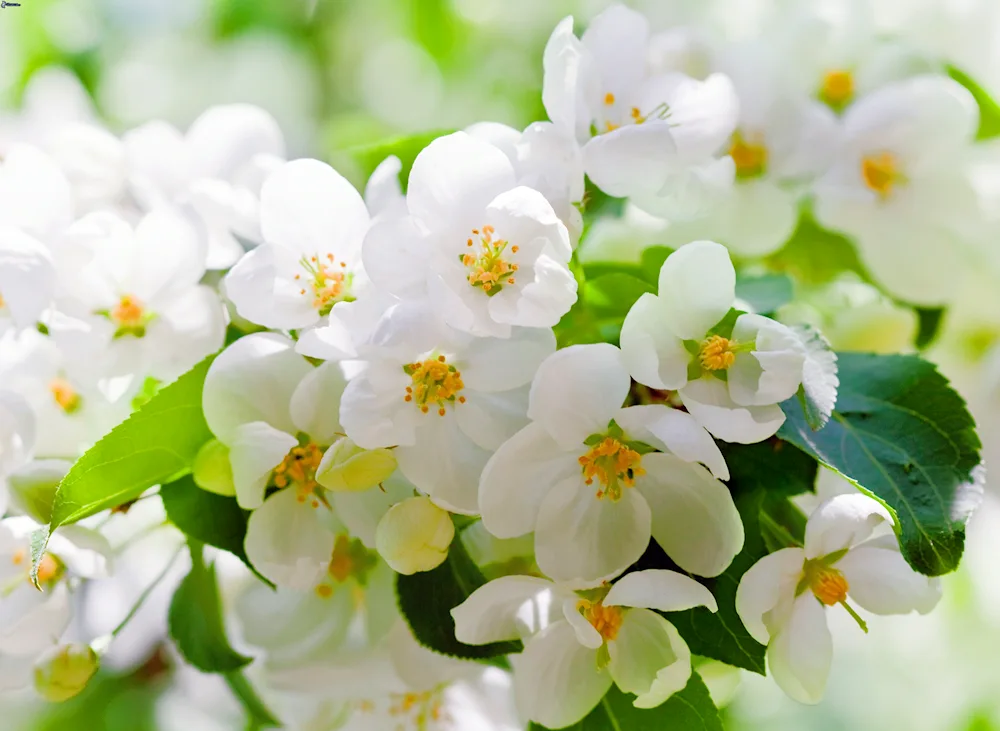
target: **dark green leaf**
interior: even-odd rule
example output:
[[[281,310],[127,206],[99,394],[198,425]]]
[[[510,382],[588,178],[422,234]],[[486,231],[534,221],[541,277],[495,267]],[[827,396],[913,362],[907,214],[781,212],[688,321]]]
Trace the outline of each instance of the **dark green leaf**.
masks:
[[[964,549],[965,522],[981,499],[980,441],[965,403],[933,365],[915,356],[839,353],[840,383],[836,410],[827,425],[816,433],[809,427],[798,400],[791,399],[782,404],[788,419],[778,434],[847,476],[894,512],[903,555],[915,570],[932,576],[955,570]]]
[[[231,671],[224,674],[226,682],[245,710],[249,718],[249,729],[272,728],[281,728],[282,724],[273,715],[260,698],[251,684],[240,671]]]
[[[802,284],[826,284],[839,273],[845,271],[854,271],[864,276],[865,272],[850,240],[839,234],[825,229],[816,222],[809,213],[803,213],[796,230],[783,248],[768,258],[767,262],[770,269],[785,272]]]
[[[655,286],[635,276],[621,272],[615,272],[587,279],[584,298],[588,304],[598,316],[618,316],[623,319],[636,301],[645,293],[655,293]]]
[[[520,652],[522,647],[520,642],[503,642],[480,646],[467,645],[455,639],[455,626],[450,611],[464,601],[478,588],[486,583],[485,577],[469,556],[457,531],[450,548],[448,558],[434,570],[410,575],[399,575],[397,579],[397,593],[400,610],[420,643],[436,652],[461,658],[484,659]]]
[[[691,677],[686,687],[674,695],[663,704],[653,709],[640,709],[633,707],[634,696],[626,694],[613,685],[605,697],[589,715],[579,722],[566,728],[565,731],[722,731],[723,727],[718,712],[702,679],[695,671]],[[546,727],[534,723],[529,726],[529,731],[543,731]]]
[[[169,632],[182,656],[193,666],[206,673],[227,673],[238,670],[250,663],[253,659],[236,653],[229,644],[223,622],[219,592],[213,564],[205,565],[202,545],[195,541],[190,541],[192,567],[190,572],[176,589],[169,608],[168,621]]]
[[[781,306],[790,301],[794,295],[794,285],[792,280],[787,274],[767,274],[762,276],[738,277],[736,283],[736,296],[749,304],[755,313],[769,314],[774,312]]]
[[[1000,107],[987,91],[982,88],[974,79],[956,67],[948,66],[947,71],[950,77],[966,88],[973,96],[979,108],[980,118],[976,139],[981,140],[989,139],[1000,135]]]
[[[933,342],[939,333],[945,312],[944,308],[921,308],[919,307],[915,309],[918,317],[919,327],[914,344],[919,349],[923,350]]]

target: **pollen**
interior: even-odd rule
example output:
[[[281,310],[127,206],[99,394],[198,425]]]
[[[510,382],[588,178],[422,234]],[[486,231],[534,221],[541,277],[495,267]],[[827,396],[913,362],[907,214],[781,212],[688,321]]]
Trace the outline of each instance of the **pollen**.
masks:
[[[14,566],[20,566],[24,564],[27,558],[27,550],[24,548],[20,548],[13,552],[11,557],[11,561]]]
[[[445,356],[440,355],[404,366],[404,371],[411,377],[412,385],[406,387],[404,401],[413,403],[424,413],[429,413],[433,406],[438,416],[445,416],[447,404],[464,403],[466,398],[459,393],[465,388],[461,375],[454,365],[448,364]]]
[[[835,110],[840,111],[853,99],[855,90],[853,74],[849,70],[841,69],[825,72],[819,93],[819,99]]]
[[[130,335],[136,337],[144,337],[145,329],[152,317],[141,300],[133,295],[126,294],[121,296],[116,304],[109,310],[103,313],[117,326],[115,337]]]
[[[726,370],[735,362],[735,342],[717,335],[713,335],[701,343],[698,355],[699,361],[703,369],[711,371]]]
[[[514,284],[515,280],[514,274],[518,269],[518,265],[508,260],[505,256],[509,245],[508,241],[495,236],[495,229],[488,225],[481,229],[474,229],[472,232],[477,239],[467,238],[466,247],[472,247],[472,251],[466,253],[461,256],[462,263],[469,271],[467,278],[470,285],[480,289],[489,296],[499,293],[505,285]],[[517,246],[510,246],[509,253],[516,254],[519,250]]]
[[[609,92],[604,95],[604,104],[608,106],[614,105],[616,98],[614,94]]]
[[[307,281],[306,286],[300,289],[300,294],[311,298],[312,307],[322,315],[327,315],[336,303],[348,299],[348,291],[350,283],[350,276],[346,271],[346,262],[338,261],[332,253],[321,256],[303,257],[299,263],[305,272]],[[296,274],[295,279],[301,283],[301,274]]]
[[[279,488],[294,487],[298,495],[298,502],[305,503],[310,499],[312,507],[318,507],[319,503],[314,497],[318,486],[315,476],[323,455],[323,449],[314,443],[309,443],[303,446],[297,446],[291,449],[282,461],[273,471],[273,484]]]
[[[884,200],[891,195],[896,185],[905,179],[898,168],[896,159],[891,153],[883,152],[878,154],[867,156],[862,159],[861,172],[866,186]]]
[[[69,381],[60,377],[55,377],[49,384],[49,390],[55,402],[65,413],[70,414],[78,410],[81,404],[82,398]]]
[[[736,176],[741,179],[747,179],[760,176],[765,172],[768,159],[768,152],[761,135],[753,135],[745,138],[738,130],[733,136],[729,152],[734,162],[736,170]]]
[[[46,584],[58,578],[61,571],[61,566],[58,560],[50,554],[45,553],[38,565],[37,579],[39,584]]]
[[[833,606],[845,602],[848,594],[849,585],[843,574],[838,570],[824,566],[819,566],[808,571],[809,588],[819,601],[826,606]]]
[[[616,502],[622,498],[622,486],[633,487],[635,478],[646,473],[641,466],[641,455],[617,439],[609,436],[603,439],[577,460],[582,467],[585,484],[592,485],[596,477],[601,486],[595,494],[598,499],[607,498]]]
[[[622,608],[615,606],[604,606],[600,601],[592,602],[582,598],[577,605],[578,610],[584,617],[600,634],[606,642],[615,640],[622,624],[623,615]]]

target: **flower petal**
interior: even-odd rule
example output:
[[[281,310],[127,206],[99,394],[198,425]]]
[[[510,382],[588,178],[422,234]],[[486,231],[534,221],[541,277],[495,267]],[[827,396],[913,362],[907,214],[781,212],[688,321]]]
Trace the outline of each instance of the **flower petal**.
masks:
[[[562,129],[579,138],[587,137],[589,121],[583,98],[583,84],[590,73],[591,58],[573,32],[574,18],[570,16],[565,18],[556,26],[547,42],[543,56],[544,75],[542,93],[542,101],[550,120]]]
[[[510,339],[490,338],[475,338],[468,344],[456,364],[462,374],[463,383],[469,389],[486,393],[509,391],[530,383],[538,371],[540,366],[556,349],[556,340],[551,330],[538,328],[515,328]]]
[[[617,197],[626,197],[661,185],[668,171],[677,166],[677,149],[674,140],[671,125],[659,122],[652,122],[641,125],[627,125],[595,137],[585,144],[582,150],[584,168],[587,175],[596,186],[609,195]]]
[[[332,443],[336,434],[343,432],[339,421],[340,401],[347,382],[340,365],[336,363],[323,363],[305,376],[292,394],[290,406],[290,414],[297,430],[309,435],[313,440],[323,444]]]
[[[272,471],[279,465],[290,450],[298,444],[297,440],[289,434],[274,428],[265,422],[258,421],[240,425],[233,434],[229,447],[229,457],[232,468],[233,482],[238,503],[243,509],[250,510],[257,508],[262,504],[266,487]]]
[[[832,638],[826,621],[825,608],[810,592],[806,592],[795,600],[790,619],[771,641],[767,650],[768,666],[775,681],[792,699],[805,704],[817,704],[823,697],[832,659]]]
[[[807,558],[816,558],[856,546],[869,538],[876,527],[883,523],[892,524],[892,518],[884,506],[877,501],[859,493],[838,495],[822,503],[809,517],[805,533],[805,550]]]
[[[784,422],[785,416],[779,405],[757,406],[739,406],[730,397],[726,383],[713,377],[703,377],[688,383],[679,393],[682,400],[689,413],[716,438],[724,441],[748,444],[757,443],[774,435]]]
[[[735,600],[736,610],[749,633],[761,644],[768,644],[772,635],[765,617],[785,598],[792,598],[802,574],[805,557],[804,551],[799,548],[785,548],[765,556],[755,563],[743,576],[738,587]]]
[[[669,315],[663,324],[671,330],[678,338],[699,340],[728,313],[735,299],[735,272],[728,253],[724,246],[710,241],[697,241],[682,247],[668,257],[661,268],[659,276],[659,298]]]
[[[612,677],[620,689],[638,696],[634,703],[637,708],[654,708],[685,687],[691,675],[691,663],[690,652],[686,644],[669,621],[654,612],[643,609],[632,609],[625,614],[617,636],[609,645],[611,661],[609,667]]]
[[[285,145],[281,129],[276,120],[264,109],[250,104],[228,104],[211,107],[203,113],[191,124],[186,136],[187,147],[191,154],[194,174],[199,177],[234,179],[256,155],[267,155],[283,158],[285,154]]]
[[[888,535],[867,541],[850,550],[834,567],[842,572],[849,585],[849,596],[863,608],[877,615],[905,614],[915,611],[925,615],[935,608],[942,595],[940,579],[925,576],[914,571],[901,555],[895,535]]]
[[[50,304],[55,291],[56,273],[50,251],[43,244],[16,228],[4,226],[0,228],[0,288],[4,305],[17,328],[32,328],[40,318],[41,314]]]
[[[604,644],[604,639],[600,633],[582,614],[578,606],[579,600],[575,597],[564,600],[562,604],[563,616],[573,629],[580,644],[587,648],[597,650]]]
[[[653,609],[664,612],[681,611],[702,605],[714,613],[718,610],[717,602],[711,592],[703,585],[689,577],[675,571],[651,569],[629,573],[615,583],[603,601],[604,606],[621,606]]]
[[[631,438],[646,442],[659,449],[671,453],[687,462],[698,462],[704,464],[717,479],[728,480],[731,474],[719,447],[708,433],[689,413],[663,405],[642,405],[622,409],[616,417],[616,422]]]
[[[665,326],[671,316],[671,311],[660,298],[650,293],[644,293],[633,305],[626,316],[620,334],[620,342],[623,359],[632,377],[644,385],[661,390],[675,390],[684,386],[688,380],[687,368],[692,356],[684,347],[683,342]]]
[[[450,611],[455,623],[455,638],[466,644],[477,645],[530,637],[546,628],[554,617],[560,617],[562,603],[552,582],[542,578],[511,575],[493,580],[475,590],[463,603]]]
[[[800,339],[786,326],[769,318],[754,314],[744,314],[737,317],[732,336],[737,343],[755,342],[754,350],[749,353],[739,353],[728,371],[728,386],[730,395],[735,402],[742,405],[766,405],[779,403],[795,395],[802,381],[805,352]]]

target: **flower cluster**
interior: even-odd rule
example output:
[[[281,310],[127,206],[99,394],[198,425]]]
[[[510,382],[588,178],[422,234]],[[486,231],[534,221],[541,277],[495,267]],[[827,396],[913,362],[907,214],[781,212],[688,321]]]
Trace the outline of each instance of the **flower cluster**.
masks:
[[[269,698],[285,703],[301,728],[516,728],[526,720],[561,729],[585,719],[615,685],[640,710],[658,709],[693,683],[691,638],[671,614],[723,612],[722,582],[740,586],[728,607],[766,650],[772,676],[791,697],[807,703],[821,699],[832,657],[824,610],[892,614],[932,610],[940,595],[937,581],[915,571],[889,527],[905,528],[885,504],[857,492],[824,502],[806,520],[782,490],[788,475],[745,457],[795,449],[778,434],[797,408],[827,420],[837,399],[836,358],[814,326],[861,337],[839,319],[854,302],[817,314],[822,292],[766,308],[741,292],[740,281],[788,241],[808,199],[815,222],[850,238],[873,283],[903,302],[940,306],[955,294],[984,234],[964,209],[974,197],[966,163],[979,111],[970,93],[909,49],[872,36],[838,56],[826,36],[800,18],[756,42],[710,48],[682,29],[656,35],[643,15],[617,4],[594,18],[578,38],[571,17],[557,25],[545,49],[542,99],[549,118],[519,131],[489,122],[439,137],[415,154],[403,184],[401,159],[391,155],[370,175],[363,195],[341,173],[319,159],[286,160],[282,134],[267,113],[241,104],[210,109],[184,133],[157,121],[117,137],[95,126],[70,124],[41,146],[11,145],[0,163],[0,281],[0,518],[0,594],[0,669],[0,688],[35,681],[45,697],[67,698],[88,681],[100,650],[66,644],[68,622],[75,589],[107,569],[106,523],[128,521],[128,504],[149,488],[160,491],[168,518],[191,539],[194,577],[204,542],[237,553],[257,575],[232,604],[244,646],[255,653]],[[634,215],[653,217],[671,251],[646,268],[640,291],[608,318],[583,262],[599,260],[600,205],[616,199]],[[167,464],[151,483],[122,470],[92,510],[66,511],[82,454],[96,470],[116,435],[151,465]],[[137,441],[128,432],[184,372],[201,373],[193,420],[156,410],[162,432]],[[751,488],[774,492],[803,521],[761,550],[760,502],[746,505]],[[169,505],[186,478],[200,504],[238,516],[239,536],[216,536],[223,518],[207,513],[193,531]],[[442,614],[422,619],[406,599],[414,591],[428,607],[449,601]],[[497,643],[512,673],[478,663]],[[902,308],[868,285],[853,283],[889,313]],[[170,444],[203,431],[188,460]],[[512,695],[507,719],[491,698]],[[113,506],[112,516],[63,526]],[[56,529],[47,542],[29,516]],[[456,595],[435,588],[458,575]],[[818,448],[815,460],[844,469]]]

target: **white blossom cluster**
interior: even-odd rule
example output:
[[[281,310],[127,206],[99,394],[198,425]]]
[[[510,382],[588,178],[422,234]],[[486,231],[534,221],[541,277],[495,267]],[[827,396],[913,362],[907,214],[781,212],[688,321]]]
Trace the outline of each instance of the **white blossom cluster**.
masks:
[[[0,608],[0,690],[25,684],[63,648],[76,587],[107,572],[112,551],[98,524],[58,529],[37,566],[41,594],[30,585],[33,498],[155,390],[217,351],[204,382],[202,413],[215,439],[203,447],[192,471],[199,488],[235,499],[248,514],[245,555],[261,577],[236,600],[235,616],[270,693],[298,693],[302,728],[520,729],[529,720],[557,730],[582,720],[614,684],[641,708],[655,708],[688,685],[692,653],[664,613],[717,605],[716,596],[694,577],[718,577],[743,549],[745,537],[721,443],[753,444],[773,438],[787,418],[780,405],[798,394],[813,358],[803,331],[751,311],[737,296],[734,263],[769,256],[790,237],[807,198],[817,222],[850,238],[875,283],[902,302],[939,306],[955,295],[987,234],[969,166],[979,113],[972,96],[918,49],[873,35],[841,38],[815,17],[796,17],[767,37],[738,44],[712,44],[693,28],[655,32],[642,14],[613,5],[576,36],[572,17],[557,25],[545,49],[542,98],[549,118],[522,131],[487,122],[436,139],[417,155],[402,187],[400,159],[388,157],[371,176],[362,196],[334,167],[315,159],[286,160],[281,131],[263,110],[241,105],[211,108],[184,132],[155,121],[118,137],[92,123],[69,123],[29,142],[5,141],[0,169],[0,518]],[[803,547],[779,550],[755,564],[739,584],[736,607],[750,635],[765,645],[773,679],[796,701],[818,702],[832,661],[826,609],[892,614],[932,610],[940,585],[907,566],[891,529],[895,518],[877,501],[856,493],[824,502],[808,520]],[[673,251],[661,265],[657,290],[636,299],[615,341],[558,346],[554,329],[581,297],[576,269],[590,196],[604,194],[658,219]],[[432,653],[415,642],[393,598],[395,577],[436,569],[457,540],[493,578],[452,610],[457,640],[470,646],[519,639],[510,672]],[[652,541],[678,568],[633,570]]]

